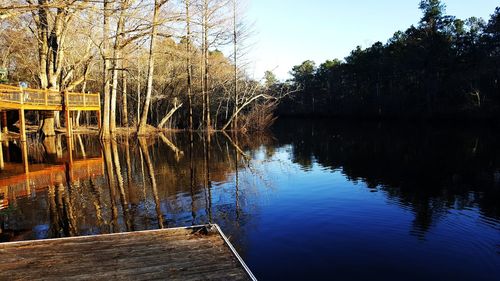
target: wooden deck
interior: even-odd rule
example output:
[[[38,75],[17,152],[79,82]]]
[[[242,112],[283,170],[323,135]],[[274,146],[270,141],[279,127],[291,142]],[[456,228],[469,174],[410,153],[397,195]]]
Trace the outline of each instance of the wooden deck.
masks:
[[[204,226],[104,235],[18,242],[0,244],[0,280],[150,280],[154,279],[161,280],[256,280],[217,225]]]
[[[63,111],[65,106],[69,111],[100,111],[100,95],[97,93],[93,94],[85,93],[62,92],[48,90],[24,88],[0,84],[0,109],[15,110],[17,109],[32,110]]]
[[[101,114],[100,103],[100,93],[81,93],[52,91],[47,89],[38,89],[22,88],[14,86],[0,84],[0,111],[2,111],[4,121],[2,123],[7,122],[6,111],[13,110],[19,111],[20,141],[26,141],[26,125],[25,110],[50,111],[60,111],[64,112],[65,120],[71,120],[71,111],[95,111],[97,114],[98,125],[100,128],[100,118]],[[67,136],[70,137],[72,132],[71,122],[66,122]],[[6,128],[7,124],[3,124]]]

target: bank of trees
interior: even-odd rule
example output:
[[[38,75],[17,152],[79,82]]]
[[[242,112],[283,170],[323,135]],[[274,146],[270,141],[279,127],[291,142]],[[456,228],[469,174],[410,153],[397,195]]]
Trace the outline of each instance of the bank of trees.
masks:
[[[424,0],[418,5],[424,14],[418,25],[412,26],[405,31],[398,31],[385,43],[378,42],[365,49],[358,47],[343,61],[338,60],[326,61],[317,67],[313,61],[306,61],[292,69],[293,82],[302,87],[303,91],[282,104],[279,110],[280,114],[302,115],[328,115],[366,117],[416,117],[420,118],[453,117],[498,117],[500,106],[500,8],[496,9],[488,21],[476,17],[463,20],[445,14],[445,6],[438,0]]]
[[[242,3],[237,0],[186,0],[180,1],[157,0],[153,1],[137,0],[68,1],[56,0],[18,0],[14,1],[0,1],[0,37],[5,39],[0,42],[0,64],[9,70],[9,82],[13,84],[25,80],[34,88],[44,88],[61,91],[100,92],[102,97],[102,125],[101,138],[110,139],[120,127],[137,128],[138,134],[148,134],[153,127],[210,130],[230,129],[243,130],[248,122],[237,122],[256,116],[255,112],[273,113],[268,110],[282,98],[284,91],[272,89],[248,77],[241,61],[249,29],[243,20],[241,9]],[[54,135],[54,127],[60,126],[59,115],[52,113],[46,113],[42,115],[41,130],[45,135]],[[95,120],[96,116],[79,113],[73,116],[76,127],[85,120]],[[227,50],[226,54],[219,50]]]

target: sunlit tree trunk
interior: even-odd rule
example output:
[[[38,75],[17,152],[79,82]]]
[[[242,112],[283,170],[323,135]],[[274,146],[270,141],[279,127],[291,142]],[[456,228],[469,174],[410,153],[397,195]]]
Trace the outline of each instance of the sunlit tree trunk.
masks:
[[[128,115],[128,109],[127,94],[128,88],[127,90],[128,85],[127,80],[128,79],[127,74],[127,65],[125,57],[123,57],[123,61],[122,66],[123,66],[122,77],[122,99],[123,115],[122,124],[125,128],[129,126]]]
[[[185,0],[186,16],[186,28],[187,32],[186,33],[186,56],[187,88],[188,104],[189,124],[189,128],[192,132],[193,128],[193,116],[192,85],[192,76],[191,53],[191,29],[190,6],[190,0]]]
[[[136,125],[138,126],[140,119],[141,100],[141,71],[140,66],[141,68],[140,59],[138,56],[137,63],[137,106],[136,111],[137,109],[136,116]]]
[[[155,44],[157,37],[157,29],[159,22],[159,14],[161,6],[167,1],[155,0],[154,7],[152,25],[150,36],[150,47],[149,52],[148,65],[147,84],[146,95],[144,105],[142,111],[141,118],[138,127],[138,135],[145,135],[147,132],[146,128],[147,124],[148,114],[150,106],[153,87],[154,64],[155,58]]]
[[[122,59],[122,48],[121,44],[124,30],[125,20],[125,16],[126,10],[128,6],[128,0],[122,0],[121,3],[119,16],[117,24],[116,33],[113,48],[112,73],[112,85],[110,111],[110,132],[113,136],[116,132],[116,109],[117,105],[118,83],[118,69],[119,63]]]
[[[236,0],[232,0],[233,7],[233,65],[233,87],[234,103],[233,116],[234,114],[233,125],[233,130],[238,130],[238,114],[237,110],[238,106],[238,78],[237,57],[237,53],[238,55],[237,48],[238,41],[237,30],[237,5]]]
[[[71,4],[57,8],[55,12],[48,8],[49,1],[45,0],[38,0],[39,6],[33,14],[34,22],[36,26],[36,32],[38,44],[38,61],[39,59],[38,77],[41,88],[55,91],[59,91],[60,87],[60,79],[64,61],[64,52],[66,35],[67,31],[66,27],[69,23],[77,10],[70,10]],[[43,120],[40,129],[41,136],[51,136],[55,135],[55,112],[45,112],[41,115]]]
[[[109,51],[109,43],[110,21],[111,9],[109,0],[103,0],[104,17],[103,30],[103,36],[102,49],[104,63],[103,64],[103,93],[104,95],[102,123],[100,135],[101,139],[110,139],[110,107],[111,103],[110,94],[110,89],[109,72],[110,64],[108,55]]]
[[[203,4],[203,33],[202,31],[203,37],[203,66],[204,70],[203,77],[203,90],[205,113],[205,129],[209,132],[211,125],[210,106],[209,87],[209,83],[208,79],[209,75],[209,45],[208,38],[209,28],[208,24],[209,10],[209,5],[208,0],[204,0]]]

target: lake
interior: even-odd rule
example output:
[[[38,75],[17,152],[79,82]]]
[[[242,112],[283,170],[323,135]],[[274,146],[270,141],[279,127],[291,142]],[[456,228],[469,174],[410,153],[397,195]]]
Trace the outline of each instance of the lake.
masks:
[[[284,119],[278,121],[269,133],[243,135],[171,133],[144,139],[120,137],[114,142],[101,144],[95,135],[77,135],[68,142],[64,136],[38,141],[31,138],[25,146],[15,141],[3,142],[0,178],[0,238],[1,242],[131,231],[211,223],[218,223],[259,280],[500,280],[500,131],[493,127],[352,122],[310,119]]]

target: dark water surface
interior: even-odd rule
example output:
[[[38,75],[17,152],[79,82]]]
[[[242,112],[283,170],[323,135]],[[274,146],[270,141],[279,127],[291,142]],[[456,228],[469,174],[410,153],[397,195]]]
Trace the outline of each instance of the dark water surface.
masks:
[[[208,145],[203,135],[193,134],[193,150],[190,149],[190,135],[186,133],[164,135],[142,140],[121,138],[112,143],[101,144],[95,136],[82,135],[74,138],[69,145],[64,137],[51,139],[41,143],[30,140],[25,148],[17,142],[3,143],[0,178],[0,241],[10,241],[142,230],[215,222],[219,224],[259,280],[500,280],[500,131],[492,128],[457,128],[386,124],[339,123],[314,120],[280,120],[268,135],[232,136],[213,134]],[[27,158],[29,162],[27,169],[22,161]]]

